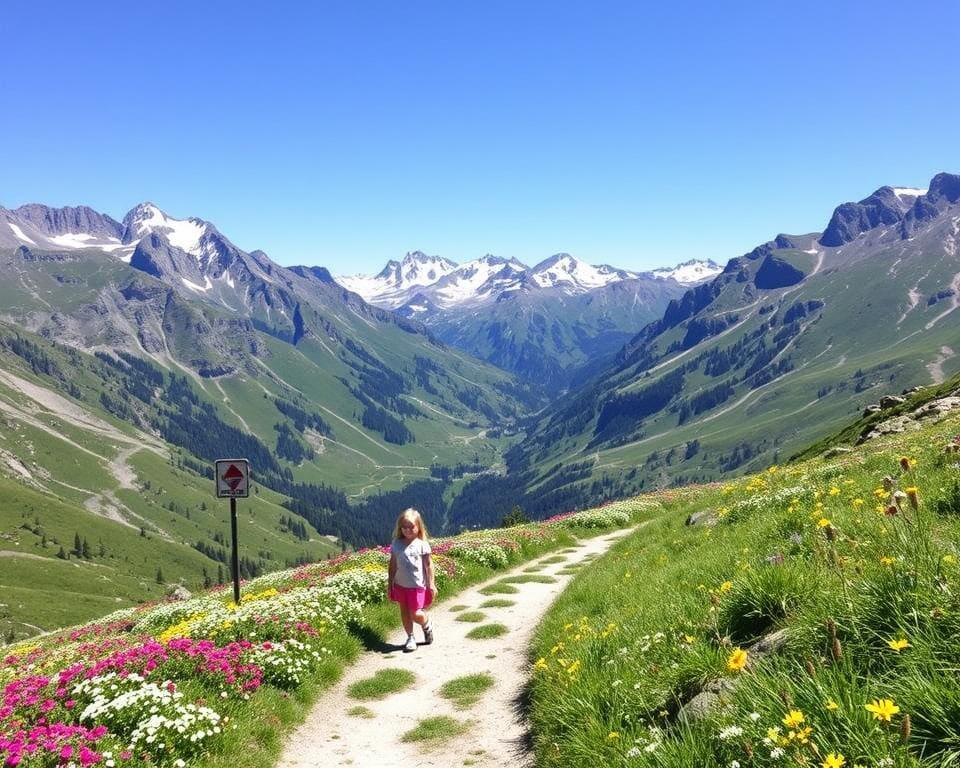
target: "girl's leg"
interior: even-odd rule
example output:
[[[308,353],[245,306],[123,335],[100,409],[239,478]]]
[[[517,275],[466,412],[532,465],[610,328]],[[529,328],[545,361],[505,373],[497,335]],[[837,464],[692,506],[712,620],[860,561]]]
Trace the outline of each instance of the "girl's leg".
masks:
[[[434,640],[433,628],[432,627],[429,616],[423,609],[416,611],[413,617],[416,622],[422,627],[425,641],[428,644],[432,644]]]
[[[402,625],[408,636],[413,634],[413,624],[412,613],[410,609],[407,605],[401,604],[400,608]]]

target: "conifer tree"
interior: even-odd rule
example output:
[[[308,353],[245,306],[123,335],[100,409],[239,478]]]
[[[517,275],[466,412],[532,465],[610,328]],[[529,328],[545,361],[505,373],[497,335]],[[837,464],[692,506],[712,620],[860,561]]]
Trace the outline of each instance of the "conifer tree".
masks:
[[[164,579],[162,569],[161,567],[158,567],[156,575],[156,582],[159,584],[164,584]]]

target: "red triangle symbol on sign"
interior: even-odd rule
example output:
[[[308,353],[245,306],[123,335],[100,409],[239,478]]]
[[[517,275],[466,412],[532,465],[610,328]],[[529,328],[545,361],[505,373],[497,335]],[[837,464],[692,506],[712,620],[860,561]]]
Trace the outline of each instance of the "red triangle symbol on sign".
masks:
[[[243,472],[235,465],[231,464],[227,470],[222,476],[223,479],[231,490],[236,490],[243,480],[244,476]]]

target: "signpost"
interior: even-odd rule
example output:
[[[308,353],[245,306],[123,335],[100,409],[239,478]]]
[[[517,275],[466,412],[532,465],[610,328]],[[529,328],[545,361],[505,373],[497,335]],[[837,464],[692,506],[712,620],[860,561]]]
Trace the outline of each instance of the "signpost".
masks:
[[[240,600],[240,584],[237,521],[236,498],[249,498],[249,465],[247,459],[223,459],[215,461],[215,472],[216,494],[217,498],[230,498],[230,508],[232,544],[232,555],[231,564],[234,587],[234,603],[239,606]]]

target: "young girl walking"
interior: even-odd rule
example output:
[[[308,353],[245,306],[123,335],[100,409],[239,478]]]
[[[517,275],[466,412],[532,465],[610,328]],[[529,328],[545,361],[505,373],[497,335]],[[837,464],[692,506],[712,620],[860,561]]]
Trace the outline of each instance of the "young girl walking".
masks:
[[[424,609],[430,605],[436,593],[436,587],[431,557],[431,548],[427,538],[427,530],[420,514],[416,509],[410,508],[400,514],[395,527],[388,570],[388,598],[399,604],[402,624],[407,636],[403,649],[407,653],[416,650],[417,645],[413,632],[414,622],[422,626],[425,644],[431,644],[435,638],[430,619]]]

